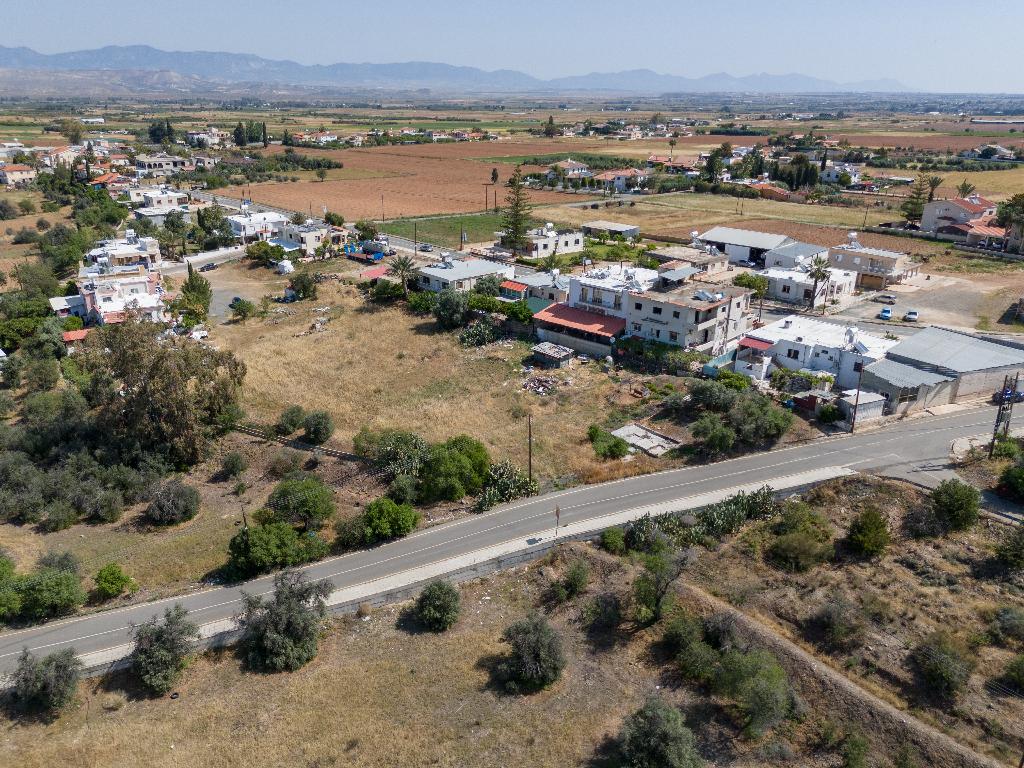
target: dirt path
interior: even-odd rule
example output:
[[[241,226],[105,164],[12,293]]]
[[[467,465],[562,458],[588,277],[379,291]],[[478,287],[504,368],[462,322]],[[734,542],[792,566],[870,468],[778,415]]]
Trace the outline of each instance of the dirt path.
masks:
[[[829,718],[842,725],[853,724],[860,728],[880,754],[893,754],[900,745],[909,745],[919,753],[923,764],[933,768],[1005,768],[1004,764],[973,751],[945,734],[875,696],[820,661],[766,625],[693,585],[684,583],[682,591],[688,598],[714,612],[727,611],[737,617],[740,625],[755,644],[773,652],[787,671],[795,687],[806,699],[830,702]]]

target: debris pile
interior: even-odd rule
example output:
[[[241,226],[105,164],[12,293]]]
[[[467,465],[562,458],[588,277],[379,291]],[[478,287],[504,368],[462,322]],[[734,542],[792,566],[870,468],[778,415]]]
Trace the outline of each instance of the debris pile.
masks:
[[[523,389],[542,396],[554,392],[558,387],[560,382],[554,377],[537,375],[527,378],[522,385]]]
[[[315,318],[313,322],[306,331],[294,335],[297,337],[305,336],[325,331],[327,325],[331,319],[327,317],[322,315]]]

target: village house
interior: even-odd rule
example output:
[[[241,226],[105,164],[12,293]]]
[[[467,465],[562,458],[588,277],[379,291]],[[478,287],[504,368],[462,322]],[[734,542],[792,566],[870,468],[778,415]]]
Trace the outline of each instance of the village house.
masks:
[[[789,270],[808,264],[817,257],[828,258],[828,248],[799,241],[790,241],[764,254],[764,264],[766,268],[777,268]]]
[[[711,229],[697,237],[694,245],[698,247],[709,245],[726,254],[730,262],[737,263],[745,261],[760,262],[767,252],[794,241],[788,236],[720,226]]]
[[[188,169],[191,165],[188,159],[164,153],[160,153],[153,155],[139,155],[136,159],[136,172],[139,177],[147,176],[160,177],[171,175]]]
[[[239,214],[228,216],[227,219],[235,236],[246,242],[254,240],[270,240],[279,236],[282,228],[288,221],[288,217],[274,211],[258,212],[243,211]]]
[[[6,186],[21,187],[25,186],[33,182],[37,176],[36,170],[31,166],[20,164],[10,164],[8,165],[0,165],[0,183]]]
[[[566,160],[560,161],[553,164],[547,174],[548,181],[563,178],[570,181],[575,179],[577,180],[595,176],[587,164],[567,158]]]
[[[805,268],[786,269],[778,267],[770,267],[758,273],[767,278],[768,282],[767,298],[789,303],[813,307],[838,303],[845,297],[853,296],[857,278],[856,272],[828,268],[829,278],[818,283],[816,295],[813,280]]]
[[[925,204],[920,226],[922,231],[934,233],[938,232],[943,228],[958,225],[967,225],[971,222],[980,218],[994,216],[997,211],[997,204],[975,194],[965,198],[958,198],[946,200],[935,200]]]
[[[659,270],[683,267],[689,267],[694,269],[696,273],[703,273],[709,275],[719,274],[728,270],[729,265],[727,256],[716,249],[709,246],[702,249],[681,245],[674,245],[660,247],[646,254],[663,262]]]
[[[719,355],[727,346],[750,328],[749,305],[750,291],[736,287],[708,286],[690,282],[695,270],[685,269],[660,273],[654,270],[615,265],[591,270],[580,275],[570,275],[568,302],[553,305],[533,315],[539,338],[590,354],[607,355],[618,337],[636,337]]]
[[[59,146],[61,147],[48,148],[44,149],[39,155],[40,160],[46,167],[55,168],[60,165],[72,166],[80,155],[85,151],[79,147],[67,146]]]
[[[494,275],[503,281],[513,279],[515,271],[514,266],[484,259],[455,259],[448,255],[443,255],[439,263],[419,267],[417,284],[423,289],[438,292],[449,289],[461,292],[470,292],[481,278]]]
[[[843,389],[857,386],[863,367],[883,358],[887,351],[899,342],[867,333],[853,326],[846,326],[802,316],[790,316],[748,332],[739,342],[733,370],[760,381],[767,379],[776,367],[832,376],[836,384]]]
[[[829,260],[832,267],[857,273],[857,286],[870,289],[885,289],[888,285],[901,283],[919,273],[919,266],[911,260],[908,254],[862,246],[857,239],[857,233],[851,232],[847,243],[829,248]]]
[[[525,258],[542,258],[556,251],[561,255],[581,252],[584,248],[585,239],[582,231],[569,229],[565,230],[557,230],[551,222],[542,227],[530,230],[525,234],[529,246]]]
[[[958,155],[965,159],[973,160],[994,161],[1013,161],[1016,157],[1014,151],[997,144],[985,144],[975,148],[962,151]]]
[[[162,207],[167,208],[177,207],[189,204],[190,198],[187,193],[168,187],[140,187],[129,190],[129,203],[149,207],[158,208]]]
[[[828,166],[820,175],[820,180],[825,183],[830,184],[841,184],[841,178],[845,175],[850,178],[846,185],[859,183],[861,180],[861,174],[860,170],[857,166],[847,163],[835,163]]]
[[[568,299],[569,283],[569,278],[556,269],[551,272],[537,272],[532,274],[516,276],[505,281],[501,285],[501,292],[499,298],[511,301],[526,301],[532,311],[537,312],[553,303],[564,302]]]
[[[610,170],[592,176],[595,182],[609,192],[619,193],[638,188],[645,184],[649,176],[648,172],[633,168],[628,169]]]
[[[272,241],[273,244],[280,245],[287,251],[300,250],[305,256],[312,256],[320,245],[330,238],[332,227],[323,222],[312,220],[308,220],[301,224],[297,224],[287,221],[281,224],[278,237]]]
[[[213,126],[209,126],[204,130],[195,130],[189,131],[186,135],[189,144],[195,146],[215,147],[230,143],[233,134]]]
[[[610,237],[620,236],[628,241],[637,240],[640,236],[640,226],[615,222],[604,220],[596,220],[581,224],[581,230],[585,236],[592,237]]]

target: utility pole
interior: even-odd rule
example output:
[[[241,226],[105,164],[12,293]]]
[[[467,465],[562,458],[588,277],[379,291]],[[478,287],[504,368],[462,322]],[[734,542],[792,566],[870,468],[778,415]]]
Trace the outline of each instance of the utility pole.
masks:
[[[418,250],[417,227],[417,223],[414,219],[414,235],[413,239],[414,245],[414,255]]]
[[[532,482],[532,456],[533,452],[532,447],[532,412],[528,416],[528,476],[530,481]]]
[[[859,405],[859,401],[861,390],[864,367],[864,362],[862,359],[859,364],[860,368],[858,380],[857,391],[855,398],[853,413],[851,420],[850,433],[854,433]]]
[[[385,225],[385,218],[384,197],[384,193],[381,196],[381,207],[382,215],[381,219],[382,225],[382,229]]]
[[[1012,379],[1008,374],[1004,378],[1004,383],[1000,393],[999,406],[993,430],[993,434],[989,449],[989,458],[993,457],[996,440],[1002,427],[1004,435],[1008,435],[1014,400],[1019,387],[1019,373]]]
[[[489,203],[490,197],[490,192],[489,187],[494,185],[491,183],[484,183],[483,185],[485,188],[485,205],[483,211],[485,214],[488,210]]]

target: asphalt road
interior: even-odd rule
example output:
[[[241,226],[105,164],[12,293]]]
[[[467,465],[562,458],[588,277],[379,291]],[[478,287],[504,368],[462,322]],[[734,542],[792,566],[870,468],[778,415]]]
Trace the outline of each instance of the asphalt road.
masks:
[[[336,588],[349,587],[510,542],[525,550],[553,534],[554,508],[559,505],[562,525],[649,505],[669,503],[706,493],[753,483],[771,483],[775,478],[835,466],[914,479],[948,471],[948,449],[955,438],[983,434],[991,428],[995,409],[983,405],[952,414],[908,420],[880,430],[822,440],[709,465],[676,470],[552,493],[502,507],[485,514],[428,528],[399,541],[311,564],[304,569],[312,579],[329,579]],[[41,654],[71,646],[80,654],[111,649],[130,641],[130,625],[141,623],[179,601],[199,625],[230,618],[238,612],[242,591],[263,595],[272,589],[272,577],[265,577],[237,586],[215,587],[170,599],[72,618],[0,634],[0,674],[11,671],[23,646]]]

